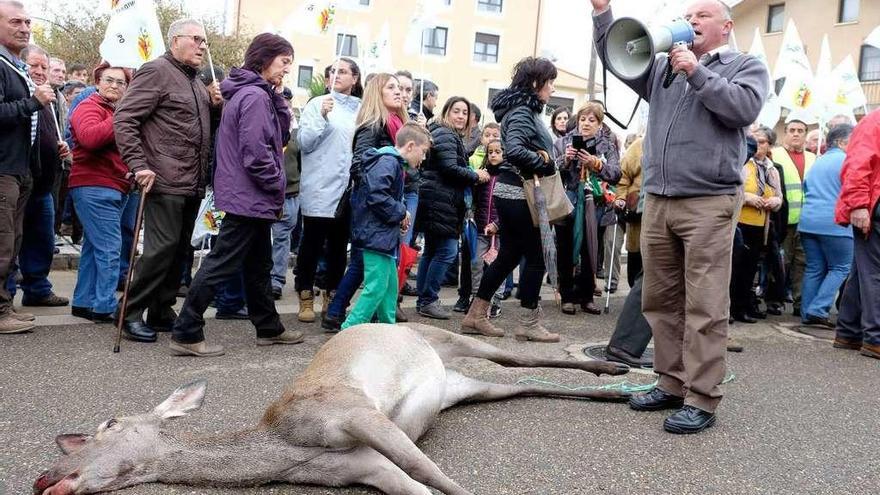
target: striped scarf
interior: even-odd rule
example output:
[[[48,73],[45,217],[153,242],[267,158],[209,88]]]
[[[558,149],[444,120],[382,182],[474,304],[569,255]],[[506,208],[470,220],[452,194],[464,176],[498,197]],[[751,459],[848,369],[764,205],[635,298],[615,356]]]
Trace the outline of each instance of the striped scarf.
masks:
[[[4,57],[0,56],[0,59],[12,68],[18,74],[22,77],[28,88],[30,97],[31,95],[32,98],[36,90],[36,86],[27,73],[27,65],[23,62],[17,59],[14,60],[14,64]],[[30,116],[31,122],[30,144],[33,145],[36,139],[38,124],[38,112],[35,112]]]

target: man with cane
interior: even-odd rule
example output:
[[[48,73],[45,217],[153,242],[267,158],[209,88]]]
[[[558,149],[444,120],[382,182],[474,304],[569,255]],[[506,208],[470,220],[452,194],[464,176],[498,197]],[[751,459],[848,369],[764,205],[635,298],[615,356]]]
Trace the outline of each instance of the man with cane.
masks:
[[[747,127],[756,119],[763,105],[769,80],[765,66],[753,57],[730,49],[728,43],[733,27],[730,8],[719,0],[698,0],[688,7],[685,17],[695,33],[693,46],[675,46],[669,54],[652,58],[644,75],[624,82],[650,104],[648,130],[644,140],[643,187],[646,192],[641,245],[644,261],[643,312],[652,329],[655,342],[654,368],[660,379],[653,391],[631,398],[630,408],[641,411],[676,409],[664,422],[664,430],[676,434],[700,432],[716,423],[715,411],[723,395],[719,386],[724,378],[729,306],[729,287],[734,226],[743,200],[741,170],[746,154],[745,140]],[[592,0],[595,43],[605,65],[608,29],[613,21],[609,0]],[[666,71],[679,75],[665,88]]]
[[[169,331],[176,317],[173,309],[180,278],[180,269],[187,254],[195,219],[208,179],[208,169],[211,156],[211,130],[218,120],[222,100],[217,83],[206,88],[198,78],[198,69],[206,59],[208,49],[205,30],[201,22],[191,19],[182,19],[170,24],[167,35],[168,53],[140,67],[132,80],[127,93],[114,114],[114,127],[118,147],[124,161],[132,171],[143,196],[144,249],[130,286],[123,332],[127,339],[143,342],[155,342],[157,331]],[[147,311],[146,323],[142,317]]]

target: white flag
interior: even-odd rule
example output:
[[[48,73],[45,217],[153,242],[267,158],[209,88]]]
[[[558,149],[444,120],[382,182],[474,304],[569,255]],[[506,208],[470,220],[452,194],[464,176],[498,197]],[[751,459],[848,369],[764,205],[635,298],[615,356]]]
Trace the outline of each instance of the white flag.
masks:
[[[409,54],[421,54],[423,39],[423,34],[426,29],[430,29],[436,27],[438,20],[438,13],[441,7],[439,0],[417,0],[415,10],[409,22],[404,47],[405,52]]]
[[[864,40],[863,44],[872,46],[880,49],[880,25],[872,30],[870,34]]]
[[[812,76],[812,70],[799,34],[793,20],[790,19],[785,31],[779,53],[774,67],[773,80],[776,80],[787,77],[797,77]]]
[[[781,115],[781,108],[770,77],[769,64],[763,44],[759,29],[756,28],[752,44],[749,53],[751,55],[764,64],[767,69],[768,94],[763,107],[756,121],[762,125],[771,128],[775,127]]]
[[[827,33],[823,37],[814,82],[815,105],[814,109],[817,117],[820,122],[827,122],[835,113],[832,107],[835,99],[834,90],[834,81],[832,77],[832,57]]]
[[[100,45],[99,50],[101,57],[113,66],[137,69],[143,64],[160,56],[166,51],[153,0],[111,0],[111,14],[104,39]]]
[[[834,99],[834,104],[845,109],[851,109],[866,106],[867,100],[857,74],[855,65],[852,56],[848,55],[832,72],[832,78],[835,82]]]
[[[392,62],[391,53],[391,48],[390,27],[387,20],[383,25],[373,41],[368,44],[362,56],[362,70],[365,76],[373,73],[386,72],[393,72],[394,67]]]
[[[336,2],[328,0],[305,0],[293,14],[286,19],[283,25],[283,29],[293,31],[301,34],[315,36],[328,33],[335,22],[336,16]]]

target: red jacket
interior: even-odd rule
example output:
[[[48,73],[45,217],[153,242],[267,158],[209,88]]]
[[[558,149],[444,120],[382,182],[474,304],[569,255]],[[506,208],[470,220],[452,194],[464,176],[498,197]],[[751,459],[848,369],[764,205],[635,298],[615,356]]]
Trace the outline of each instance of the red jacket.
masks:
[[[856,127],[849,141],[846,151],[846,157],[841,172],[841,179],[842,187],[835,211],[835,222],[844,226],[849,225],[851,212],[856,209],[865,208],[872,214],[880,196],[880,110],[875,110],[863,118]]]
[[[69,188],[88,186],[96,186],[112,188],[127,194],[131,188],[131,182],[127,177],[130,170],[123,162],[115,141],[113,125],[114,106],[96,92],[81,102],[76,108],[70,118],[70,128],[75,144],[73,151],[73,161],[69,178]]]

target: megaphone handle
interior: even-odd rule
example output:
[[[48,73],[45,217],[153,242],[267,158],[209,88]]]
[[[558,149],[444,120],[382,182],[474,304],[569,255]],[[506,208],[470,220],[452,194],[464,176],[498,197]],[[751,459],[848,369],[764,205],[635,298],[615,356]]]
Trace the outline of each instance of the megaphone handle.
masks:
[[[671,84],[674,80],[677,75],[677,73],[673,71],[673,67],[670,59],[668,57],[667,61],[667,65],[665,73],[664,80],[662,86],[664,89],[669,88]]]

